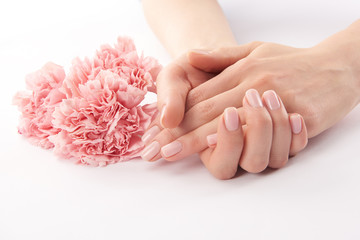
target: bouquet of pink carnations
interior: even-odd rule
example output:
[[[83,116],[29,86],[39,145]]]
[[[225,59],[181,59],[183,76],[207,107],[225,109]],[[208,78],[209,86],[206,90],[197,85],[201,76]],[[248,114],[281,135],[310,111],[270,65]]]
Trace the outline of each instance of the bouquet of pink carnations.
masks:
[[[155,59],[150,57],[139,56],[132,40],[128,38],[118,38],[117,44],[113,47],[105,45],[100,48],[92,59],[87,58],[83,60],[76,58],[73,62],[69,72],[66,76],[63,67],[50,62],[46,64],[39,70],[26,76],[26,83],[29,91],[19,92],[14,96],[14,102],[19,108],[21,115],[18,131],[33,143],[47,149],[53,148],[56,154],[68,159],[72,159],[79,163],[95,166],[101,166],[138,157],[144,145],[141,140],[142,135],[157,113],[156,103],[140,105],[148,90],[154,90],[156,77],[161,67]]]

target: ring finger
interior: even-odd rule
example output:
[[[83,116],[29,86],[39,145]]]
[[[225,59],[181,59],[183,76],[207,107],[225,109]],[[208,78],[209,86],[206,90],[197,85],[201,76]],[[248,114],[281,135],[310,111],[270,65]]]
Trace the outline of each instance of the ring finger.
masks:
[[[286,110],[280,99],[277,95],[274,90],[269,90],[263,93],[263,101],[265,104],[272,119],[273,127],[272,145],[270,153],[269,162],[269,167],[274,168],[281,168],[287,163],[288,159],[291,141],[291,129],[287,111]]]

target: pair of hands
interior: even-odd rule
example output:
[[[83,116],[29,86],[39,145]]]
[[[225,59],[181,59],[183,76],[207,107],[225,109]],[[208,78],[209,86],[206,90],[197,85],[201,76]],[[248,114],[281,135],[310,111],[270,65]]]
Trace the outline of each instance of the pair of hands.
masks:
[[[162,157],[171,161],[180,159],[198,151],[202,160],[211,173],[222,179],[231,178],[236,172],[238,164],[248,172],[259,172],[268,166],[276,168],[284,166],[290,154],[295,154],[306,146],[307,138],[306,123],[310,137],[315,136],[335,123],[353,108],[357,104],[356,92],[347,79],[353,79],[352,72],[347,69],[336,51],[331,53],[321,45],[307,49],[298,49],[271,43],[254,42],[246,45],[228,48],[217,49],[210,52],[193,51],[178,58],[161,72],[157,79],[158,97],[158,104],[161,114],[152,124],[143,138],[147,145],[142,154],[144,159],[154,161]],[[262,100],[256,90],[247,90],[253,88],[264,94]],[[233,128],[227,128],[229,120]],[[298,112],[299,114],[288,114],[285,109],[291,113]],[[268,89],[274,89],[278,95],[273,92]],[[217,131],[217,138],[213,135]]]

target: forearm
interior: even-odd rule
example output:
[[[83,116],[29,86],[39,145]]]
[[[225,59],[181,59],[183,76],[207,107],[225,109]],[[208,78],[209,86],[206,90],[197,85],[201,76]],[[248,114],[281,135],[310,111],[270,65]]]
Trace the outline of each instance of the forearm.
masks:
[[[352,46],[349,50],[350,54],[352,53],[351,65],[352,67],[357,84],[357,88],[359,91],[359,97],[358,102],[360,102],[360,20],[358,20],[352,24],[346,31],[347,31],[348,37],[352,38]]]
[[[343,66],[344,69],[347,69],[352,72],[352,79],[349,78],[349,83],[357,93],[358,98],[357,100],[359,104],[360,100],[360,20],[358,20],[345,29],[331,36],[316,46],[315,47],[331,53],[331,59],[336,62],[341,63],[340,66]],[[324,55],[328,57],[328,54]]]
[[[145,16],[150,26],[159,39],[172,56],[176,57],[184,53],[190,49],[210,49],[220,47],[236,45],[236,41],[233,34],[220,6],[218,4],[216,0],[142,0]]]

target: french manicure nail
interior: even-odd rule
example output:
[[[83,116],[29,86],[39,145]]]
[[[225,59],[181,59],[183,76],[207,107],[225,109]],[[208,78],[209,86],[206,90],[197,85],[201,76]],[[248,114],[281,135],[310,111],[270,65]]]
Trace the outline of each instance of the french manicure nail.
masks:
[[[300,115],[296,114],[298,115],[294,115],[290,116],[290,120],[292,131],[295,134],[299,134],[301,132],[302,128],[302,123]]]
[[[159,127],[155,125],[156,126],[154,126],[144,133],[143,137],[142,135],[142,140],[144,143],[145,144],[149,143],[157,134],[161,131]]]
[[[277,95],[274,90],[269,90],[264,93],[263,96],[265,100],[266,104],[270,110],[275,110],[280,108],[280,103],[278,99]]]
[[[161,148],[161,152],[163,157],[170,157],[175,155],[181,151],[182,149],[182,143],[178,141],[175,141],[171,143],[166,145]]]
[[[208,146],[212,146],[217,144],[217,133],[213,134],[207,136],[207,140]]]
[[[253,89],[249,89],[246,93],[246,98],[250,105],[255,108],[263,107],[263,105],[261,99],[257,90]]]
[[[226,108],[224,112],[224,116],[225,126],[228,131],[234,131],[238,129],[239,123],[239,118],[238,113],[236,109],[237,108],[231,107],[230,108]]]
[[[160,151],[160,144],[156,141],[153,142],[143,150],[141,156],[143,160],[149,161],[157,155]]]

